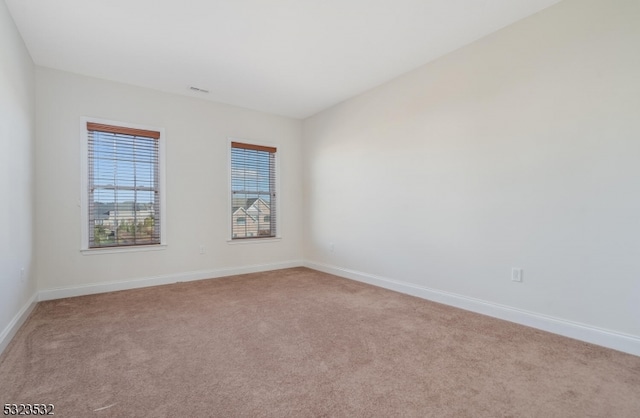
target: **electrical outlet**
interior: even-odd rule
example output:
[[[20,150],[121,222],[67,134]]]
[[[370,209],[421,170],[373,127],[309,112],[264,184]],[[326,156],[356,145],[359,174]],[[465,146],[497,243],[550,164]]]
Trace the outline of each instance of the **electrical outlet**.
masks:
[[[329,248],[330,252],[334,252],[334,243],[330,242],[332,243],[329,243]]]
[[[523,280],[523,269],[521,268],[512,268],[511,279],[512,281],[517,282],[522,282]]]
[[[24,267],[20,269],[20,281],[23,282],[24,282],[25,278],[25,271]]]
[[[205,254],[205,246],[201,245],[199,248],[199,254]]]

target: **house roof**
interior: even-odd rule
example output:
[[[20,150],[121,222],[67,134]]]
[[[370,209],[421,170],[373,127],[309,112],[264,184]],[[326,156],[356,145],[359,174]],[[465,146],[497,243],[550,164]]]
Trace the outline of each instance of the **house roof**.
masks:
[[[243,207],[238,207],[240,208],[234,208],[232,216],[234,217],[238,215],[244,215],[252,219],[252,220],[256,220],[256,218],[247,212]]]
[[[234,197],[232,200],[232,206],[234,211],[238,208],[242,207],[247,208],[248,208],[259,198],[248,198]]]
[[[245,208],[247,211],[251,209],[251,207],[255,207],[256,203],[262,203],[268,208],[271,206],[261,198],[244,198],[234,197],[232,201],[232,211],[235,213],[236,210],[240,208]]]

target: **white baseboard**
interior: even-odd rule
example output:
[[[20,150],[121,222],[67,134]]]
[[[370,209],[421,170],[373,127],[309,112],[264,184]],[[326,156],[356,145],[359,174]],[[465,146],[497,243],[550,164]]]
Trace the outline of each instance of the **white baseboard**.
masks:
[[[395,291],[497,318],[546,331],[567,337],[617,350],[638,356],[640,356],[640,337],[616,332],[541,314],[518,309],[453,293],[441,291],[365,273],[310,261],[305,261],[304,266],[315,270],[358,281]]]
[[[101,283],[41,290],[39,294],[38,300],[42,301],[116,291],[125,290],[183,282],[223,277],[228,276],[304,266],[302,260],[291,261],[236,267],[197,271],[165,275],[114,282],[105,282]]]
[[[16,333],[36,306],[38,294],[34,293],[33,295],[25,304],[0,334],[0,354],[4,351]]]
[[[266,271],[303,266],[320,271],[433,301],[535,328],[582,341],[591,343],[635,355],[640,356],[640,337],[625,334],[528,311],[448,292],[442,291],[353,270],[311,261],[294,260],[292,261],[180,273],[131,280],[40,290],[37,299],[41,301],[160,285]],[[0,335],[0,354],[36,305],[35,294]]]

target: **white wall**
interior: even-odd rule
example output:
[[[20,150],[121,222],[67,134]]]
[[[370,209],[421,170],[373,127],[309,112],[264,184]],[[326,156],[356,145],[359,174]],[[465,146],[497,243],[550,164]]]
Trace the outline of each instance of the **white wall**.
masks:
[[[0,216],[1,222],[0,244],[0,353],[14,332],[22,314],[27,310],[35,295],[36,283],[33,273],[33,192],[34,176],[33,149],[35,133],[34,66],[3,0],[0,4]]]
[[[640,24],[640,1],[567,0],[377,88],[303,121],[305,181],[306,240],[305,259],[312,265],[403,284],[458,295],[616,333],[640,338]],[[511,267],[524,268],[524,283],[510,282]]]
[[[223,271],[235,272],[248,266],[265,266],[300,261],[302,257],[302,222],[300,139],[302,122],[220,104],[37,67],[36,74],[37,129],[36,155],[37,171],[37,277],[45,298],[110,289],[99,286],[75,292],[46,292],[61,288],[80,288],[107,283],[152,278],[164,278],[168,281],[209,277]],[[83,116],[93,117],[164,128],[166,140],[167,249],[162,251],[91,255],[81,254],[80,193],[80,121]],[[279,199],[281,240],[254,244],[229,244],[229,213],[228,140],[229,136],[251,140],[272,142],[278,145],[281,177]],[[204,255],[198,254],[201,244],[207,249]]]

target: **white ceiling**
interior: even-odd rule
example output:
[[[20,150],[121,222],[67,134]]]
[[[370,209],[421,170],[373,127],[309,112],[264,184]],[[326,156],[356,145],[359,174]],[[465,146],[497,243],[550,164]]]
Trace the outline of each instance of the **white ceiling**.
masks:
[[[551,5],[560,0],[181,0],[5,0],[34,61],[38,65],[205,99],[296,118],[304,118],[380,84]],[[208,94],[190,91],[190,85],[209,90]]]

